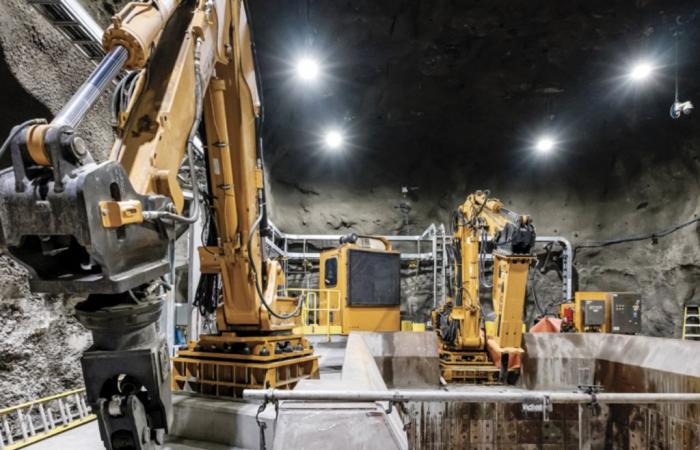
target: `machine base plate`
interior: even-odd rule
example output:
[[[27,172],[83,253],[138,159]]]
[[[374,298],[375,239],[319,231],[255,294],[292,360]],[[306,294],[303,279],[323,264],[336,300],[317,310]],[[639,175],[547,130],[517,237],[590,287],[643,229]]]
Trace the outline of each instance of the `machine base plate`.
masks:
[[[244,389],[291,389],[303,378],[318,378],[318,355],[313,355],[313,349],[304,337],[286,334],[266,336],[236,336],[232,333],[224,333],[216,336],[202,336],[198,343],[190,343],[187,349],[181,350],[173,360],[172,386],[173,390],[227,398],[240,398]]]

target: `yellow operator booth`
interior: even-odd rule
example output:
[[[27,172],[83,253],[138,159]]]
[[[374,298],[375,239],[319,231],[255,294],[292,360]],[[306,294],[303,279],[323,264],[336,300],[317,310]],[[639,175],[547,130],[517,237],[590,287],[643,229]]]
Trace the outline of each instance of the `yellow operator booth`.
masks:
[[[330,313],[320,315],[320,325],[336,329],[340,328],[342,334],[347,334],[352,331],[400,331],[400,253],[392,250],[391,245],[385,238],[351,234],[341,238],[339,247],[322,251],[320,258],[320,309],[330,309]],[[333,297],[325,292],[336,291],[341,295]]]

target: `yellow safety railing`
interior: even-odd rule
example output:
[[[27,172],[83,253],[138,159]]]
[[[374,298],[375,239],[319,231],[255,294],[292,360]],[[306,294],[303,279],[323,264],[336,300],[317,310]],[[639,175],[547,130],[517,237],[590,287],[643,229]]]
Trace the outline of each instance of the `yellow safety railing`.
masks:
[[[11,407],[0,409],[0,450],[15,450],[48,438],[96,419],[96,415],[92,414],[85,401],[85,389],[78,389],[24,403]]]
[[[342,330],[340,313],[341,309],[341,294],[339,290],[335,289],[318,289],[296,288],[288,288],[286,291],[289,296],[295,297],[303,295],[306,299],[301,311],[301,326],[294,329],[295,334],[316,335],[326,335],[330,343],[330,336],[336,334],[342,334]]]

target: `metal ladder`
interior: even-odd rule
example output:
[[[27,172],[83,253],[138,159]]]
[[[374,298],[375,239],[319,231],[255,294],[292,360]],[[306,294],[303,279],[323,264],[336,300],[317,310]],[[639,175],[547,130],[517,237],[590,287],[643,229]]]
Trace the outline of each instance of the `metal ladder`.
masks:
[[[446,258],[446,239],[444,225],[440,225],[436,229],[433,248],[433,265],[434,269],[433,274],[433,279],[434,287],[433,292],[434,298],[433,302],[435,306],[442,304],[445,299],[445,280]]]
[[[700,340],[700,306],[696,305],[686,305],[684,309],[684,314],[682,334],[682,339],[687,340]]]
[[[101,44],[103,32],[101,27],[97,24],[88,12],[81,6],[77,0],[27,0],[30,4],[44,16],[49,22],[66,36],[83,54],[96,63],[102,60],[105,54]]]
[[[25,447],[29,445],[89,422],[97,418],[91,412],[85,401],[85,389],[78,389],[0,410],[0,450],[13,450]]]

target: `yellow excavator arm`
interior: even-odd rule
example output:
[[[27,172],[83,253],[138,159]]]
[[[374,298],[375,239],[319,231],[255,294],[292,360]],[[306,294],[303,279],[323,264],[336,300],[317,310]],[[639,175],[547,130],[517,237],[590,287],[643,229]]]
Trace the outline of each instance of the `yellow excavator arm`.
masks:
[[[35,292],[83,294],[88,298],[76,308],[77,317],[93,333],[93,345],[81,360],[88,399],[99,420],[102,439],[107,449],[152,449],[163,440],[171,418],[169,349],[156,328],[168,285],[162,278],[173,268],[173,240],[202,216],[210,225],[210,240],[200,251],[202,274],[221,278],[221,292],[210,290],[208,302],[216,312],[218,332],[268,332],[291,329],[298,304],[275,296],[283,275],[277,263],[263,260],[260,231],[265,228],[264,191],[260,136],[261,103],[248,18],[243,0],[151,0],[127,4],[104,33],[105,58],[52,122],[35,118],[14,128],[0,151],[11,151],[12,167],[0,172],[0,245],[30,271],[30,286]],[[107,161],[96,163],[91,150],[76,131],[92,104],[120,76],[112,105],[112,116],[117,138]],[[310,354],[307,342],[296,340],[298,353]],[[183,191],[183,179],[192,195],[189,204]]]
[[[500,200],[489,197],[488,191],[477,191],[469,195],[456,212],[454,219],[453,251],[454,271],[453,295],[445,304],[433,312],[433,324],[439,335],[444,355],[443,359],[454,363],[474,361],[480,363],[486,362],[486,353],[493,363],[501,369],[502,379],[508,367],[517,366],[517,361],[510,361],[510,355],[517,355],[522,352],[521,345],[524,306],[529,265],[533,258],[532,253],[536,235],[530,216],[516,214],[506,209]],[[482,328],[481,297],[482,288],[490,288],[495,319]],[[493,276],[490,284],[485,277],[485,261],[489,255],[493,261]]]

